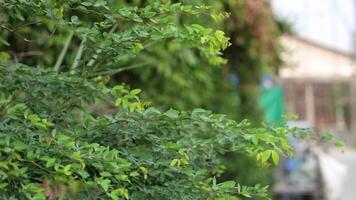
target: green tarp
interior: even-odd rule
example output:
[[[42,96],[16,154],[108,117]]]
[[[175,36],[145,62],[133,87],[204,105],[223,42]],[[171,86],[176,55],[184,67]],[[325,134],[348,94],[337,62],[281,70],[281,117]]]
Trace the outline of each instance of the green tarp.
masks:
[[[266,89],[262,89],[259,100],[259,106],[264,110],[265,114],[265,118],[264,118],[267,123],[273,123],[280,122],[283,120],[284,110],[284,95],[283,88],[281,87],[274,87]]]

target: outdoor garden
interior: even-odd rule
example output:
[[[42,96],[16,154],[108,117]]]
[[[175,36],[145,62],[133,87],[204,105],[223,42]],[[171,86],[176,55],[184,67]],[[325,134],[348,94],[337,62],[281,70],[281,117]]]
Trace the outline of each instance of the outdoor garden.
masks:
[[[281,55],[283,48],[279,41],[280,36],[289,29],[287,24],[273,15],[270,4],[262,0],[20,0],[0,0],[0,199],[30,199],[37,200],[72,199],[195,200],[200,199],[209,200],[272,199],[271,190],[268,186],[273,184],[273,169],[283,157],[293,156],[293,151],[288,142],[288,135],[309,140],[320,140],[317,136],[307,130],[289,127],[281,120],[274,123],[265,123],[264,111],[257,105],[263,75],[275,75],[283,65]],[[321,138],[334,141],[338,146],[343,145],[331,137]]]

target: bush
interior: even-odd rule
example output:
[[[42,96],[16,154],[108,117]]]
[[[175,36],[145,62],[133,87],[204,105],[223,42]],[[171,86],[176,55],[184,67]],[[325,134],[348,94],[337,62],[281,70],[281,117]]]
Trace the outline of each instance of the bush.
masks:
[[[110,88],[78,76],[67,73],[59,73],[44,69],[24,66],[9,66],[0,70],[1,88],[3,96],[2,107],[0,131],[1,163],[1,177],[2,199],[10,197],[36,199],[54,198],[65,195],[66,198],[83,199],[127,198],[138,199],[181,199],[236,198],[240,195],[253,198],[266,197],[266,188],[261,186],[251,187],[241,186],[231,181],[216,183],[215,177],[222,173],[219,155],[229,152],[239,152],[257,158],[264,163],[270,160],[278,164],[279,154],[290,151],[285,135],[288,129],[268,127],[253,128],[246,121],[239,123],[228,119],[223,115],[217,115],[201,109],[196,109],[191,112],[179,112],[172,109],[162,113],[153,108],[142,110],[141,105],[136,99],[139,90],[127,90],[121,86]],[[111,115],[95,116],[90,113],[90,107],[83,105],[92,101],[94,97],[108,100],[116,98],[116,102],[128,102],[129,106],[124,110],[126,103],[117,103],[121,110]],[[135,105],[135,110],[129,108]]]
[[[125,2],[71,0],[67,1],[35,0],[27,1],[17,0],[7,1],[1,0],[1,28],[6,30],[1,33],[0,78],[0,199],[188,199],[239,199],[243,198],[268,199],[266,193],[267,187],[258,185],[251,187],[242,186],[234,181],[217,182],[216,178],[224,171],[221,165],[220,155],[228,152],[237,152],[256,159],[262,166],[268,166],[269,161],[278,164],[280,155],[286,155],[291,153],[286,137],[288,131],[304,137],[304,132],[289,130],[285,127],[275,127],[264,125],[259,128],[252,127],[246,120],[238,124],[222,115],[213,114],[206,110],[196,109],[191,112],[171,110],[161,112],[148,106],[138,98],[140,89],[130,89],[124,85],[114,85],[110,80],[110,76],[133,66],[118,66],[122,60],[132,60],[152,42],[160,42],[170,40],[177,40],[197,50],[211,62],[223,62],[220,51],[230,44],[222,31],[215,30],[195,24],[186,24],[180,25],[170,16],[179,14],[198,15],[206,10],[206,6],[196,6],[158,2],[147,3],[145,7],[129,7]],[[28,46],[16,47],[17,41],[26,42]],[[46,52],[41,56],[32,56],[34,51]],[[125,27],[125,30],[116,31],[117,26]]]

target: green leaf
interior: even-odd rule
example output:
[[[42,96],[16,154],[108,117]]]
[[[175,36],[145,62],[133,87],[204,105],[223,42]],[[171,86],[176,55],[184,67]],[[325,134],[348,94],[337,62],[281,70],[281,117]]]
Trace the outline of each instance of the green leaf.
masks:
[[[345,145],[345,143],[343,141],[339,140],[337,140],[337,142],[336,140],[334,144],[335,146],[341,148],[339,147],[344,147]]]
[[[11,57],[10,56],[7,52],[1,51],[0,54],[0,63],[4,63],[8,62],[8,61]]]
[[[130,112],[134,112],[137,106],[137,103],[131,103],[129,107]]]
[[[115,106],[120,106],[122,102],[122,98],[120,97],[116,99],[115,102]]]
[[[150,11],[149,12],[145,12],[142,14],[140,15],[144,18],[149,18],[153,17],[158,13]]]
[[[29,146],[20,141],[14,141],[16,142],[12,143],[13,148],[19,151],[21,151],[27,148]]]
[[[10,44],[9,45],[8,40],[7,42],[4,38],[0,37],[0,48],[3,44],[5,46],[9,46]]]
[[[129,181],[128,176],[124,174],[119,174],[121,175],[115,175],[115,178],[119,181]]]
[[[32,114],[30,115],[29,116],[28,114],[27,119],[31,121],[31,123],[37,122],[40,121],[40,117],[39,119],[38,115]]]
[[[53,167],[55,163],[56,159],[57,158],[49,158],[49,156],[46,160],[47,162],[46,163],[46,167]]]
[[[82,2],[81,4],[88,7],[91,6],[93,6],[93,3],[92,2],[84,1],[86,2]]]
[[[108,172],[101,172],[100,175],[102,177],[111,177],[112,175]]]
[[[8,184],[9,183],[0,183],[0,189],[4,189]]]
[[[171,5],[170,8],[172,11],[176,11],[180,9],[181,9],[181,7],[182,3],[175,3]]]
[[[42,119],[41,122],[47,126],[50,127],[54,126],[54,123],[53,123],[47,119]]]
[[[107,2],[104,0],[97,0],[94,5],[94,7],[103,7],[107,5]]]
[[[90,174],[86,171],[82,170],[78,170],[77,173],[84,179],[88,178],[89,176],[90,178]]]
[[[167,111],[162,115],[164,115],[172,119],[177,119],[179,115],[179,112],[173,109],[171,109]]]
[[[141,91],[141,89],[134,89],[130,91],[130,95],[136,95],[140,93]]]
[[[236,182],[234,181],[224,181],[226,182],[219,183],[218,186],[223,189],[227,189],[232,188],[236,185]]]
[[[39,122],[30,122],[32,123],[34,127],[41,129],[47,129],[47,128],[46,124]]]
[[[132,172],[131,171],[129,175],[133,177],[135,177],[139,176],[139,173],[136,171]]]
[[[125,92],[125,89],[123,85],[117,85],[111,89],[111,94],[115,96],[116,96],[121,93]]]
[[[119,195],[119,196],[123,197],[128,200],[129,198],[129,194],[127,189],[125,188],[117,188],[119,189],[115,189],[111,194],[111,196],[114,196],[113,200],[114,199]]]
[[[143,21],[142,17],[141,19],[137,14],[132,14],[128,17],[131,19],[136,22],[142,23]]]
[[[246,197],[251,198],[252,197],[250,193],[246,192],[241,192],[240,194]]]
[[[62,170],[65,175],[69,176],[73,173],[69,170],[71,170],[72,166],[73,165],[69,164],[67,165],[62,169],[64,170]]]
[[[140,43],[136,43],[133,48],[133,50],[132,48],[133,53],[137,54],[138,53],[144,48],[142,44]]]
[[[128,108],[128,103],[129,105],[128,100],[129,99],[124,98],[122,100],[122,107],[127,108]]]
[[[279,158],[280,160],[279,155],[276,151],[272,151],[271,153],[272,157],[272,159],[275,165],[278,165],[279,163]]]
[[[6,111],[10,118],[17,119],[19,117],[24,115],[24,113],[27,108],[27,106],[25,104],[21,103],[17,104],[15,106],[11,107]]]
[[[271,150],[267,150],[263,152],[262,151],[261,157],[261,161],[264,162],[265,162],[270,158],[271,154]]]
[[[77,151],[73,153],[72,156],[73,159],[77,160],[81,158],[81,152],[79,151]]]
[[[109,179],[103,179],[99,181],[100,186],[105,190],[103,191],[108,191],[108,190],[110,186],[111,180]]]

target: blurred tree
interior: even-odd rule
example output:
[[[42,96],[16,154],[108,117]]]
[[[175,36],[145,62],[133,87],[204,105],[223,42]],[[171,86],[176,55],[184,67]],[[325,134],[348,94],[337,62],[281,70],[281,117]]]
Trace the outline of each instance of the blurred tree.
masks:
[[[224,5],[227,12],[231,12],[232,17],[227,19],[225,31],[227,32],[232,44],[225,53],[225,57],[230,61],[228,64],[229,70],[237,76],[238,81],[237,90],[239,97],[239,113],[241,118],[248,118],[254,120],[261,120],[261,113],[257,106],[258,104],[257,98],[259,93],[259,86],[263,75],[267,70],[274,75],[282,65],[281,54],[282,49],[279,40],[281,32],[272,12],[269,1],[259,0],[247,0],[245,1],[226,1]]]

